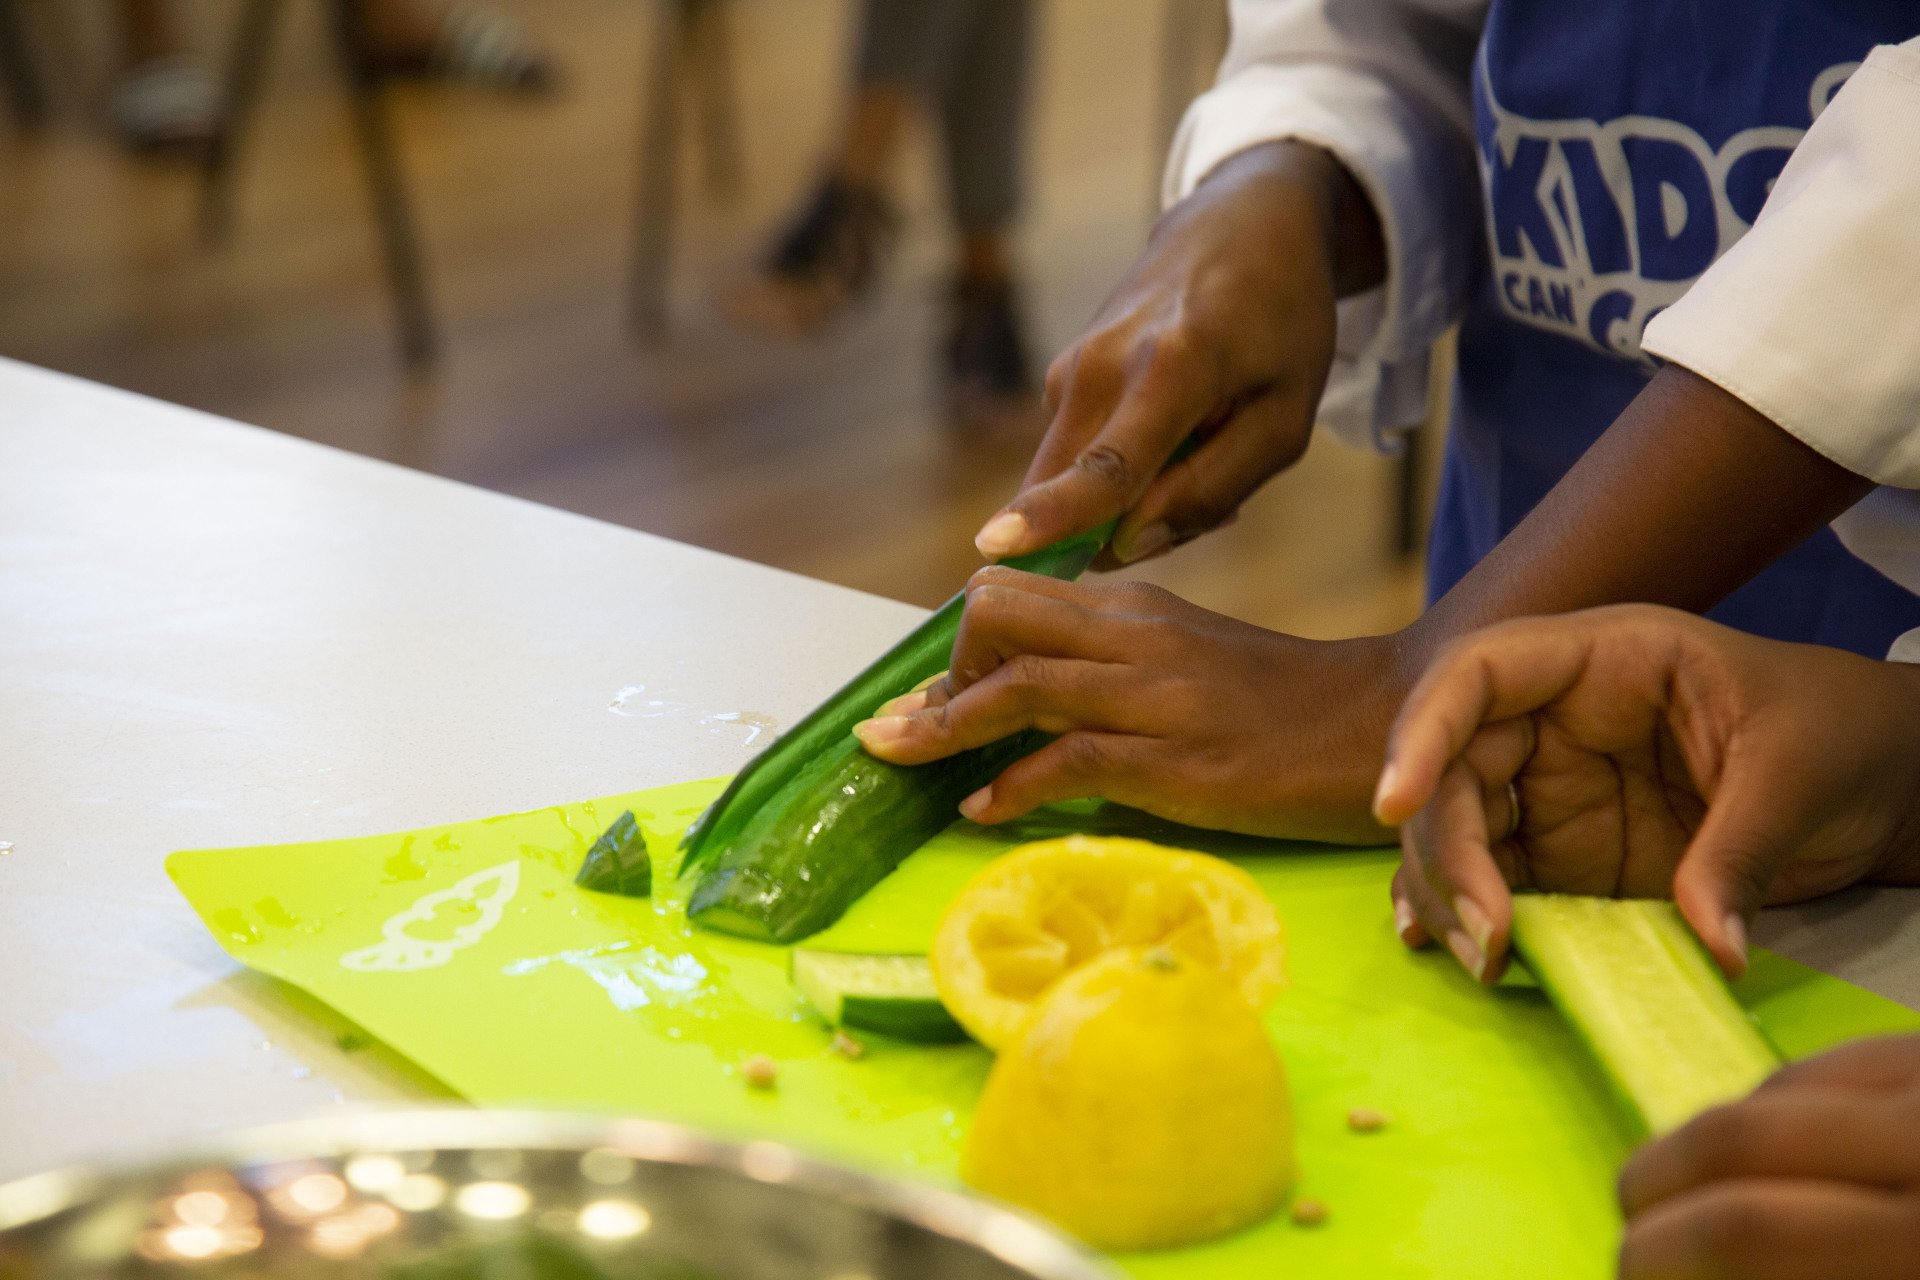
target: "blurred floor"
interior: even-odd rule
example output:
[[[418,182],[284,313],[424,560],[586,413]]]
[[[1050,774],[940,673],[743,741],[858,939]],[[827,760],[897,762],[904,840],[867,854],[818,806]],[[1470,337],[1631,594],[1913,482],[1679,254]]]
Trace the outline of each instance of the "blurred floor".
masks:
[[[708,297],[808,183],[836,105],[850,6],[843,0],[743,0],[735,27],[748,171],[745,195],[731,206],[688,192],[670,343],[645,351],[624,322],[639,100],[651,6],[634,0],[555,0],[509,5],[565,66],[566,91],[554,102],[528,102],[450,90],[401,92],[397,116],[445,338],[439,371],[414,379],[398,368],[360,176],[314,6],[303,3],[276,48],[264,106],[243,158],[237,235],[224,251],[201,249],[192,231],[194,180],[184,169],[122,159],[97,128],[106,61],[89,0],[38,0],[25,6],[61,102],[56,121],[34,138],[0,120],[0,353],[810,575],[929,605],[946,596],[976,563],[969,537],[1018,481],[1033,438],[969,441],[942,425],[929,389],[944,249],[929,165],[916,161],[907,190],[911,227],[897,269],[877,300],[816,345],[787,345],[738,337],[717,319]],[[1037,344],[1047,356],[1069,342],[1137,252],[1148,222],[1162,4],[1187,0],[1047,0],[1032,158],[1036,202],[1022,234]],[[1394,467],[1322,438],[1299,467],[1267,488],[1237,524],[1143,573],[1202,604],[1316,637],[1391,629],[1418,609],[1418,572],[1389,554]],[[224,40],[233,5],[190,0],[207,41]]]

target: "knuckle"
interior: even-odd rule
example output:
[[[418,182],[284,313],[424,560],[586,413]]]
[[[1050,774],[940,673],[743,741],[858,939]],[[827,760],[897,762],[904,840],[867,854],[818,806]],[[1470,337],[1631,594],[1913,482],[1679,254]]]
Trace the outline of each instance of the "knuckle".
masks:
[[[1016,702],[1025,703],[1056,688],[1059,682],[1052,662],[1032,654],[1020,654],[1011,658],[1003,665],[1001,678]]]
[[[1669,1156],[1676,1170],[1691,1183],[1701,1181],[1723,1172],[1741,1167],[1754,1141],[1747,1108],[1736,1104],[1714,1108],[1704,1113],[1671,1135]]]
[[[1753,1265],[1773,1251],[1777,1219],[1744,1188],[1723,1185],[1704,1191],[1685,1222],[1685,1237],[1689,1252],[1699,1259],[1716,1263],[1735,1275],[1749,1274]]]
[[[1147,615],[1151,618],[1154,632],[1157,636],[1180,602],[1172,592],[1156,584],[1135,580],[1125,580],[1111,584],[1111,595],[1114,602],[1130,612]]]
[[[1077,779],[1092,780],[1115,772],[1115,752],[1110,740],[1102,735],[1086,732],[1076,732],[1061,738],[1059,742],[1064,771]]]
[[[1086,475],[1104,487],[1118,494],[1128,494],[1132,492],[1139,470],[1121,450],[1107,443],[1095,443],[1079,453],[1072,462],[1074,469]]]
[[[968,584],[965,619],[976,626],[993,624],[1008,618],[1021,606],[1026,593],[1014,583],[1012,575],[1017,572],[995,566],[977,572]]]
[[[1166,328],[1142,339],[1137,350],[1137,361],[1144,372],[1150,376],[1163,376],[1185,372],[1193,360],[1196,350],[1196,340],[1185,328]]]

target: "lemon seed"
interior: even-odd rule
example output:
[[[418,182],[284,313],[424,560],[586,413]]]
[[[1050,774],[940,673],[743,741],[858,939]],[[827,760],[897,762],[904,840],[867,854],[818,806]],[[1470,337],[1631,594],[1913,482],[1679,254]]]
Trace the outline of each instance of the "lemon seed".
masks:
[[[1369,1133],[1378,1131],[1386,1126],[1389,1118],[1386,1114],[1376,1109],[1365,1107],[1355,1107],[1349,1111],[1347,1118],[1348,1128],[1357,1133]]]

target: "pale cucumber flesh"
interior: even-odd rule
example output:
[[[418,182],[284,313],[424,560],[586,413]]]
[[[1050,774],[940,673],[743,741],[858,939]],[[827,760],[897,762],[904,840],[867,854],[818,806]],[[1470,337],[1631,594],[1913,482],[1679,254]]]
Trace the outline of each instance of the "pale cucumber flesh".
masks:
[[[1605,1074],[1649,1135],[1665,1134],[1707,1109],[1746,1095],[1780,1065],[1780,1057],[1735,999],[1713,961],[1671,902],[1523,893],[1514,899],[1512,937],[1515,950],[1597,1059]]]
[[[836,953],[801,949],[792,953],[792,977],[801,995],[832,1025],[925,1042],[958,1041],[966,1035],[939,1000],[928,959],[918,955]]]

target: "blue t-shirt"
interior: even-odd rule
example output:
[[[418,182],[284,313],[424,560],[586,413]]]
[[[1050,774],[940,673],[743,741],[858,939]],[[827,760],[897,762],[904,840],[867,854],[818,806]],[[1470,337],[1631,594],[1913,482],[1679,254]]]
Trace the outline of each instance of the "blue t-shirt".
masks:
[[[1674,300],[1751,224],[1794,144],[1872,46],[1920,35],[1920,0],[1618,0],[1612,3],[1494,0],[1474,68],[1475,121],[1486,213],[1487,265],[1462,323],[1452,426],[1429,560],[1429,593],[1438,598],[1522,519],[1645,385],[1656,366],[1638,347],[1646,321]],[[1766,569],[1709,615],[1746,631],[1883,655],[1895,636],[1920,625],[1920,599],[1851,555],[1824,529]]]

